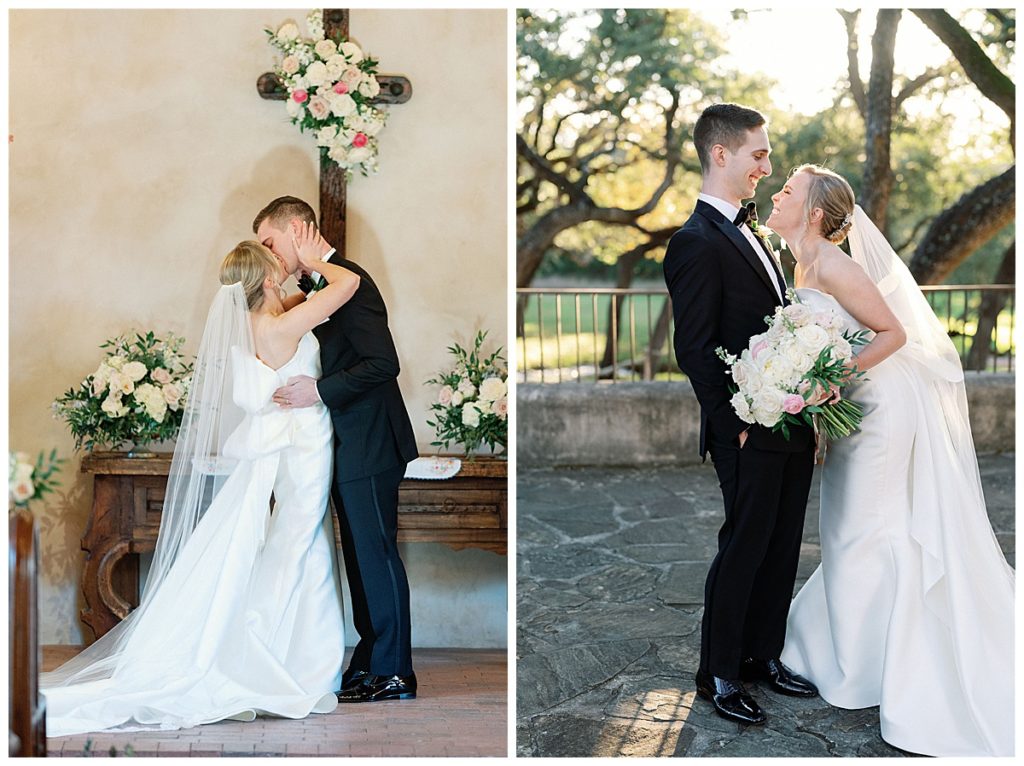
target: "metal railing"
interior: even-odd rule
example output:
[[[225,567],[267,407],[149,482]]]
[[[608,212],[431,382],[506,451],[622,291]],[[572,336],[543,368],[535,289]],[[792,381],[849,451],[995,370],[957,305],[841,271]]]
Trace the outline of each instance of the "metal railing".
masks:
[[[673,348],[674,331],[671,308],[666,290],[601,288],[517,288],[518,381],[522,382],[617,381],[669,380],[684,378],[676,366]],[[949,286],[925,286],[921,288],[940,321],[946,325],[966,369],[1011,373],[1014,369],[1015,337],[1015,285],[953,285]],[[983,348],[974,348],[974,340],[980,334],[988,340]]]

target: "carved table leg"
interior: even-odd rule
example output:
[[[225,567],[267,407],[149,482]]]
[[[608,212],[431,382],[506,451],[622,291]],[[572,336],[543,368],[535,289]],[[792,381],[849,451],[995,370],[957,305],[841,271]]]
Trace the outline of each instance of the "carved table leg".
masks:
[[[133,603],[137,602],[138,574],[138,560],[134,555],[123,561],[122,566],[116,566],[131,550],[131,541],[125,531],[125,521],[131,518],[131,508],[123,508],[124,496],[119,490],[120,477],[97,476],[94,485],[94,502],[88,526],[80,544],[86,555],[82,586],[86,606],[81,612],[81,620],[90,627],[96,639],[105,634],[127,615]]]

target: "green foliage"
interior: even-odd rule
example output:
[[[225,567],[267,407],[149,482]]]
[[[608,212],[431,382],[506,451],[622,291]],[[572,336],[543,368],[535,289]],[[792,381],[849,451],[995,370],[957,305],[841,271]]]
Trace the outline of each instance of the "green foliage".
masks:
[[[519,134],[538,150],[547,150],[552,167],[571,181],[586,180],[586,192],[600,205],[630,208],[645,201],[665,173],[664,110],[670,88],[678,88],[682,96],[673,150],[683,157],[671,185],[654,210],[631,227],[592,221],[561,231],[537,274],[542,276],[589,275],[611,283],[617,258],[646,240],[650,231],[681,225],[691,211],[700,185],[700,174],[690,136],[695,119],[708,102],[730,100],[753,105],[769,117],[774,173],[761,183],[755,198],[765,220],[771,208],[770,198],[794,166],[807,162],[821,163],[846,177],[860,196],[863,176],[865,128],[844,75],[836,80],[833,106],[811,116],[780,111],[771,101],[776,83],[757,72],[731,72],[724,57],[729,51],[728,28],[714,28],[696,11],[681,9],[606,10],[517,12]],[[907,261],[934,218],[967,191],[1001,172],[1014,161],[1005,126],[980,119],[969,137],[952,134],[952,96],[968,96],[978,104],[984,99],[951,56],[940,75],[904,101],[894,115],[892,150],[894,180],[886,234]],[[1012,72],[1016,15],[1014,9],[960,11],[953,13],[1001,69]],[[529,165],[518,163],[519,230],[529,230],[546,212],[568,203],[565,193],[550,182],[537,182]],[[946,279],[951,283],[991,282],[1014,232],[1012,226],[977,251]],[[661,247],[655,247],[636,270],[638,276],[660,277]],[[736,12],[734,25],[758,23],[753,13]],[[897,71],[897,92],[910,77]],[[834,42],[846,47],[845,35]]]
[[[472,350],[468,351],[456,343],[448,347],[448,351],[456,359],[453,367],[428,380],[425,384],[442,386],[437,400],[431,407],[435,419],[426,423],[435,429],[437,438],[431,445],[448,448],[451,442],[463,445],[468,453],[486,443],[493,452],[497,446],[507,447],[507,368],[500,348],[485,356],[481,351],[488,332],[480,331],[476,336]]]

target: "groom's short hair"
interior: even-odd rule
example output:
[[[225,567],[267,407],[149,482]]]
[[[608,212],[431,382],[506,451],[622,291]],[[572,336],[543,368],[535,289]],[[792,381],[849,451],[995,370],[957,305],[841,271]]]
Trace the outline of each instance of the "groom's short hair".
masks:
[[[257,233],[259,228],[263,221],[268,219],[275,225],[293,218],[297,218],[306,223],[316,226],[316,216],[311,206],[303,200],[293,196],[282,196],[274,200],[259,212],[253,222],[253,232]]]
[[[730,151],[736,151],[747,139],[747,132],[767,124],[766,118],[756,110],[733,103],[719,103],[707,107],[701,114],[694,127],[693,139],[702,169],[702,174],[706,175],[711,165],[711,148],[720,144],[727,147]]]

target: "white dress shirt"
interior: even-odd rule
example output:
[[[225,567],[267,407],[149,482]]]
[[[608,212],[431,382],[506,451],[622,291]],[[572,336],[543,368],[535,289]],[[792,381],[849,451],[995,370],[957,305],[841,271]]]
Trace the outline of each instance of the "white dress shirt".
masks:
[[[769,257],[765,250],[757,240],[757,237],[747,225],[737,227],[747,240],[762,263],[773,286],[782,303],[782,296],[775,269],[769,261]],[[724,215],[729,222],[734,221],[740,210],[737,206],[720,198],[703,193],[699,193],[698,199],[712,206]]]
[[[336,252],[336,248],[332,248],[323,255],[321,260],[325,262]],[[314,285],[318,282],[322,275],[319,273],[314,271],[310,273],[310,276],[313,281]]]

